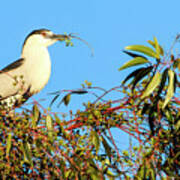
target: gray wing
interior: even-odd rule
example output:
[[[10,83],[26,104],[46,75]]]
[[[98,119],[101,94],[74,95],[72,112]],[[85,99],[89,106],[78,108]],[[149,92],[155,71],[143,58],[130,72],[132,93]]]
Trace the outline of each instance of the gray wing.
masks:
[[[0,73],[8,72],[13,70],[14,69],[18,68],[20,66],[24,63],[24,59],[22,58],[20,59],[19,59],[16,61],[10,64],[4,68],[2,69]]]
[[[17,83],[16,85],[16,81],[14,77],[17,76],[17,77],[20,76],[21,69],[23,69],[22,66],[23,68],[24,59],[20,59],[10,64],[4,68],[0,71],[0,100],[3,99],[5,99],[11,96],[18,94],[20,87]]]

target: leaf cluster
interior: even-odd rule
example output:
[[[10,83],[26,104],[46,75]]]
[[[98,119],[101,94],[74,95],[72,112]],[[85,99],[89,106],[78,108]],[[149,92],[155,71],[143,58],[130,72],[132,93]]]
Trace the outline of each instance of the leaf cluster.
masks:
[[[86,95],[93,94],[96,99],[91,102],[84,102],[84,110],[70,111],[68,116],[60,115],[49,110],[44,109],[36,102],[31,110],[23,110],[19,113],[16,112],[12,113],[1,114],[0,119],[0,176],[4,179],[86,179],[94,180],[101,179],[139,179],[178,178],[180,175],[180,121],[180,102],[178,93],[180,62],[178,55],[169,54],[165,55],[163,48],[160,45],[155,37],[152,41],[148,41],[150,46],[138,45],[126,46],[124,53],[133,58],[118,69],[119,71],[132,67],[142,66],[136,69],[125,77],[122,85],[106,90],[100,87],[94,87],[91,83],[87,81],[82,85],[82,89],[65,91],[53,93],[54,97],[51,104],[55,103],[63,92],[67,93],[59,103],[69,104],[72,95]],[[124,149],[121,145],[124,141],[120,136],[122,132],[129,136],[129,149]],[[114,93],[115,99],[106,98],[110,93]],[[114,130],[119,131],[119,136],[113,134]],[[98,90],[102,93],[92,92]]]

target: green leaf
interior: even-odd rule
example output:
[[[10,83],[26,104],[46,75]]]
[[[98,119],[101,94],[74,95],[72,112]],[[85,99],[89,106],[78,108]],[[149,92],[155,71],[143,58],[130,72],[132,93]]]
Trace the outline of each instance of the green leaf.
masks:
[[[174,69],[178,68],[180,71],[180,58],[176,58],[178,59],[172,60],[173,62],[173,67]]]
[[[148,67],[136,74],[136,75],[133,81],[132,82],[133,86],[132,87],[132,91],[133,91],[137,83],[147,75],[151,72],[152,68],[152,66],[151,66],[149,67]]]
[[[175,126],[177,130],[178,132],[180,128],[180,121],[177,121],[177,124]]]
[[[56,95],[53,99],[50,104],[50,108],[56,100],[60,95],[59,93],[58,95]]]
[[[126,50],[130,50],[140,52],[151,57],[158,58],[159,58],[158,54],[155,52],[154,51],[154,50],[149,47],[142,45],[133,45],[125,47]]]
[[[166,68],[163,72],[160,85],[158,91],[158,97],[160,95],[162,91],[165,86],[168,74],[168,72],[169,68]]]
[[[154,40],[156,52],[158,56],[157,60],[158,59],[160,59],[160,48],[156,37],[154,37]]]
[[[149,62],[146,58],[138,57],[135,58],[127,62],[122,66],[118,69],[120,71],[127,68],[134,66],[141,65],[139,64],[144,64]]]
[[[33,110],[32,123],[32,127],[35,128],[36,128],[38,120],[39,120],[40,116],[40,112],[37,105],[36,104],[33,106]]]
[[[151,81],[145,90],[142,96],[141,95],[141,99],[145,98],[146,97],[152,93],[156,88],[159,84],[161,79],[161,75],[158,71],[153,77]]]
[[[90,176],[92,180],[99,180],[99,173],[98,169],[93,167],[94,166],[90,166],[87,171],[87,172]]]
[[[108,180],[114,180],[120,177],[118,176],[120,175],[115,175],[114,173],[109,170],[107,170],[107,174],[106,172],[108,178],[110,179]],[[122,172],[122,174],[123,174],[123,173]]]
[[[151,132],[151,133],[153,136],[155,131],[154,130],[154,124],[155,118],[154,114],[155,110],[155,106],[151,106],[153,107],[150,107],[148,117],[148,121]]]
[[[75,90],[70,93],[72,94],[79,94],[77,95],[87,94],[89,92],[85,90]]]
[[[176,73],[174,73],[174,94],[176,92],[176,88],[178,84],[178,81]]]
[[[89,87],[93,86],[92,85],[92,83],[86,80],[83,82]]]
[[[154,44],[156,43],[150,40],[148,40],[148,43],[154,47],[155,49],[157,45]],[[164,52],[163,48],[159,45],[160,53],[163,57],[164,56]]]
[[[139,73],[142,72],[148,68],[151,68],[152,70],[153,66],[150,66],[146,68],[140,68],[134,71],[128,75],[122,83],[123,84],[127,82],[125,81],[127,81],[131,78],[135,76]]]
[[[67,106],[69,103],[71,98],[71,94],[67,94],[63,99],[64,104]]]
[[[47,115],[46,120],[46,126],[48,131],[48,135],[51,139],[52,135],[53,128],[52,123],[52,119],[50,115]]]
[[[148,176],[151,177],[151,180],[156,180],[156,177],[154,168],[148,168],[147,171]]]
[[[100,143],[99,136],[96,131],[91,131],[92,144],[93,143],[94,144],[96,151],[97,154],[98,152],[100,147]]]
[[[146,178],[146,171],[147,169],[145,165],[143,163],[138,170],[138,176],[139,178],[144,179],[145,176]]]
[[[69,104],[71,97],[71,93],[70,93],[65,96],[63,98],[58,105],[58,107],[63,103],[67,106]]]
[[[147,112],[150,108],[150,104],[146,103],[144,103],[144,105],[142,109],[141,113],[143,116],[146,112],[147,114]]]
[[[141,57],[146,59],[146,57],[139,54],[134,53],[127,51],[123,50],[123,52],[131,57],[136,58],[137,57]]]
[[[175,75],[174,70],[173,72],[170,68],[168,71],[169,80],[169,84],[168,85],[166,97],[162,107],[162,109],[164,109],[173,96],[174,94],[174,79]]]
[[[111,148],[104,137],[102,135],[102,143],[104,147],[110,161],[111,161]]]
[[[24,156],[24,160],[29,163],[32,165],[30,166],[33,166],[32,157],[32,155],[30,151],[30,144],[26,142],[23,142],[22,144],[22,148]]]
[[[12,134],[10,133],[9,133],[7,138],[6,147],[6,157],[8,157],[10,152],[11,147],[12,143],[11,145],[12,138]]]
[[[64,176],[68,179],[72,172],[70,169],[68,170],[67,170],[63,173],[65,173]]]
[[[71,43],[71,39],[67,39],[65,40],[66,46],[66,47],[71,46],[71,47],[74,46],[72,42]]]

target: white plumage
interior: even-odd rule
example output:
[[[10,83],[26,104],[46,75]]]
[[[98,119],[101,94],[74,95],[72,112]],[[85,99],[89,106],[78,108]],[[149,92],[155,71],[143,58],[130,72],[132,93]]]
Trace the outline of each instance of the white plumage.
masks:
[[[25,40],[22,50],[21,59],[18,60],[4,68],[0,74],[0,102],[1,106],[0,109],[6,109],[4,110],[10,109],[21,104],[27,100],[31,96],[39,92],[47,83],[49,79],[51,71],[51,62],[49,54],[47,47],[53,44],[60,39],[62,39],[62,35],[54,35],[51,31],[44,29],[39,29],[41,30],[36,30],[29,34]]]

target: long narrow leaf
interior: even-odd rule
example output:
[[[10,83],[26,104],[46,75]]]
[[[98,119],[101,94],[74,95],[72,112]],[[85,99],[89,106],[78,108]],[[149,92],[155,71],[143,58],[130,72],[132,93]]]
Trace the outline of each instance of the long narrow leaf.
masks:
[[[31,164],[32,167],[33,165],[32,156],[29,143],[27,142],[22,142],[22,148],[24,156],[24,160],[30,164]]]
[[[125,47],[126,50],[130,50],[140,52],[151,57],[158,58],[159,58],[158,54],[152,49],[149,47],[142,45],[133,45]]]
[[[48,131],[48,135],[51,139],[52,137],[53,126],[52,123],[52,119],[50,115],[47,115],[46,120],[46,126]]]
[[[160,46],[159,45],[156,37],[154,37],[154,40],[156,52],[158,56],[158,59],[160,59]]]
[[[13,134],[9,133],[7,138],[6,147],[6,155],[8,158],[10,151],[11,147],[12,135]]]
[[[175,75],[174,71],[173,71],[170,69],[169,68],[168,74],[169,78],[169,82],[166,96],[165,100],[163,104],[162,109],[164,109],[173,96],[174,94],[174,79]]]
[[[163,57],[164,56],[164,52],[163,48],[159,45],[160,51],[160,53]],[[154,42],[150,40],[148,40],[148,43],[154,47],[155,49],[155,42]]]
[[[156,88],[159,84],[161,79],[161,75],[158,71],[154,76],[149,84],[145,90],[142,96],[141,97],[142,99],[150,95]]]
[[[152,66],[149,67],[142,71],[137,74],[132,82],[133,86],[132,87],[132,91],[133,91],[137,83],[141,80],[147,75],[151,72],[152,68]]]
[[[137,57],[141,57],[146,59],[146,57],[139,54],[138,54],[124,50],[123,51],[123,52],[131,57],[136,58]]]
[[[161,81],[158,91],[158,97],[160,95],[162,91],[165,86],[168,74],[168,72],[169,68],[166,68],[163,72]]]
[[[38,106],[36,104],[33,106],[33,110],[32,123],[32,127],[35,128],[36,128],[38,120],[39,120],[40,116],[40,112]]]
[[[111,148],[104,137],[102,135],[102,143],[104,147],[105,151],[107,154],[110,161],[111,161]]]
[[[175,94],[176,90],[178,84],[178,81],[176,73],[174,73],[174,92]]]
[[[60,95],[61,94],[57,94],[53,99],[50,104],[50,108],[56,100]]]
[[[71,93],[68,93],[67,95],[63,97],[63,99],[59,102],[58,107],[63,103],[67,106],[69,104],[71,97]]]
[[[85,90],[75,90],[70,93],[72,94],[76,94],[80,95],[87,94],[89,92]]]
[[[149,63],[149,61],[145,58],[139,57],[135,57],[135,58],[127,62],[122,66],[118,69],[120,71],[127,68],[134,66],[136,66],[142,64]]]
[[[148,121],[149,125],[152,135],[154,135],[154,124],[155,118],[153,112],[154,114],[154,107],[151,107],[149,111],[148,117]]]
[[[126,83],[129,79],[135,76],[140,72],[146,70],[148,68],[152,68],[154,67],[150,66],[146,68],[140,68],[134,71],[128,75],[122,83],[122,84]]]
[[[96,131],[91,131],[91,135],[92,141],[95,147],[96,151],[96,153],[98,153],[100,146],[100,141],[99,136]]]

